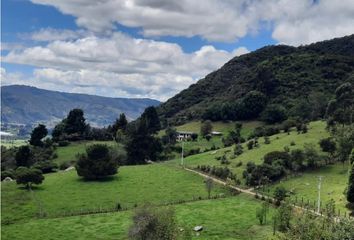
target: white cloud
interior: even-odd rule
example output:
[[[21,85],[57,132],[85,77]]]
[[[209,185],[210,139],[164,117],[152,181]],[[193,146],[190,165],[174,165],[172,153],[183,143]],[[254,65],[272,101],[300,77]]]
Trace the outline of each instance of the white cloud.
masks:
[[[331,0],[240,0],[236,1],[228,0],[172,0],[168,1],[160,0],[127,0],[123,1],[115,0],[82,0],[78,1],[66,0],[31,0],[35,3],[50,5],[58,8],[61,12],[75,16],[77,24],[92,31],[98,32],[109,31],[115,28],[117,23],[130,27],[140,27],[144,36],[200,36],[211,41],[227,41],[231,42],[247,35],[258,31],[261,23],[268,22],[273,28],[273,38],[279,42],[296,45],[337,37],[354,33],[354,1],[350,0],[335,1]]]
[[[30,38],[32,40],[37,41],[41,41],[45,42],[59,40],[72,40],[77,39],[84,36],[90,35],[87,31],[81,30],[76,31],[65,29],[61,29],[46,28],[38,30],[22,37],[26,38]]]
[[[230,53],[226,51],[216,49],[212,46],[203,46],[200,50],[190,53],[185,53],[178,44],[142,39],[136,39],[120,33],[115,33],[108,37],[99,37],[95,36],[85,37],[72,41],[53,41],[44,46],[37,46],[15,51],[11,51],[3,57],[3,62],[31,65],[36,67],[31,80],[35,86],[42,87],[46,84],[61,86],[63,91],[68,89],[73,90],[79,88],[82,93],[86,87],[88,89],[97,88],[96,94],[114,96],[149,97],[164,100],[185,88],[210,72],[219,68],[231,58],[248,52],[244,47],[239,48]]]

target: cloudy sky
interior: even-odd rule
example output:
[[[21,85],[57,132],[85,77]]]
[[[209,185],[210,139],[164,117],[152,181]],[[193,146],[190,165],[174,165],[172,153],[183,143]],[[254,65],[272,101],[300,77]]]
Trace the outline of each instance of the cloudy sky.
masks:
[[[1,85],[20,84],[29,85],[51,90],[85,93],[114,97],[148,97],[164,101],[212,71],[217,69],[230,59],[267,45],[281,43],[295,46],[346,35],[354,34],[354,0],[198,0],[30,0],[2,0],[1,79]]]

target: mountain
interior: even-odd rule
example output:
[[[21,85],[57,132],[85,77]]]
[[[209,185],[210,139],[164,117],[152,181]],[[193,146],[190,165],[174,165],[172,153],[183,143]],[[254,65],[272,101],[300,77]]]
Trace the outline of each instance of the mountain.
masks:
[[[266,95],[267,104],[274,103],[280,104],[289,110],[294,109],[299,102],[306,100],[313,94],[319,93],[329,99],[339,85],[347,81],[354,84],[354,35],[348,36],[298,47],[294,47],[283,45],[267,46],[250,53],[232,59],[219,69],[208,75],[159,106],[158,111],[161,118],[173,124],[179,124],[194,119],[200,119],[210,107],[219,108],[226,104],[236,102],[243,98],[248,92],[256,90]]]
[[[21,85],[1,86],[1,119],[2,123],[22,124],[30,124],[42,122],[51,127],[65,117],[72,108],[79,108],[83,109],[87,120],[92,126],[102,126],[110,124],[118,117],[120,113],[125,113],[128,119],[132,120],[137,118],[143,111],[146,107],[159,105],[160,101],[149,99],[111,98],[92,95],[60,92],[47,90]]]

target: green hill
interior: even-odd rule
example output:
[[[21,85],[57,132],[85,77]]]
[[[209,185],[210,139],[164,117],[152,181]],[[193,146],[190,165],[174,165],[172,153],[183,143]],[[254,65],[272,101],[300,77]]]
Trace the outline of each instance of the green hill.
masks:
[[[288,114],[298,114],[296,108],[300,108],[300,114],[316,114],[313,118],[323,115],[328,100],[339,85],[347,81],[354,83],[354,35],[299,47],[293,47],[281,45],[265,47],[253,52],[232,59],[217,71],[213,72],[162,104],[158,109],[161,118],[175,124],[185,123],[193,119],[200,119],[207,110],[213,106],[219,109],[224,105],[237,102],[249,92],[255,90],[264,94],[267,100],[267,104],[278,103],[282,105],[288,110]],[[311,108],[306,112],[301,106],[305,104]]]

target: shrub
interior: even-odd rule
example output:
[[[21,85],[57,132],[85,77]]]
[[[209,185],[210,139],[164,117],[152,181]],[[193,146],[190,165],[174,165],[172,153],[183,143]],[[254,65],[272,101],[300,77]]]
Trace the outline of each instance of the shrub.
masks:
[[[33,165],[33,167],[42,171],[42,173],[46,173],[55,172],[57,170],[58,166],[57,164],[49,161],[45,161],[41,162],[38,162]]]
[[[32,184],[41,184],[44,179],[44,177],[39,169],[23,167],[18,167],[20,168],[17,168],[15,173],[16,179],[16,183],[25,185],[27,189],[31,188]]]
[[[1,171],[1,180],[2,182],[5,178],[10,177],[11,179],[15,179],[15,171],[11,169],[3,171]]]
[[[249,150],[253,149],[254,143],[254,142],[255,141],[251,140],[247,143],[247,147]]]
[[[93,180],[116,174],[118,169],[118,164],[117,160],[113,158],[108,147],[103,144],[95,144],[86,148],[86,154],[78,155],[78,160],[76,166],[77,174],[83,177],[88,180]]]
[[[270,138],[267,136],[265,136],[264,139],[264,143],[266,144],[270,144]]]
[[[133,217],[133,222],[129,230],[129,238],[138,240],[142,239],[149,240],[161,239],[168,240],[172,240],[177,239],[178,232],[177,225],[174,212],[171,208],[160,208],[160,209],[149,207],[144,207],[136,210]]]
[[[69,162],[64,162],[60,164],[59,167],[60,170],[65,170],[71,166]]]

